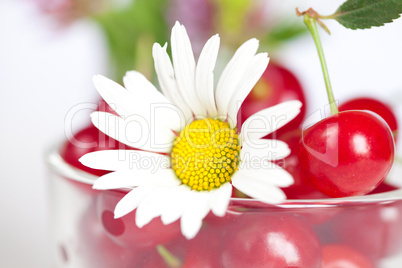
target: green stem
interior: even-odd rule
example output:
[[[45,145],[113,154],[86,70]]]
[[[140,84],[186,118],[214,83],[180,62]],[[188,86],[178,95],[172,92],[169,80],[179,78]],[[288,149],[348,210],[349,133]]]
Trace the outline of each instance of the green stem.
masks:
[[[315,44],[316,45],[319,57],[325,82],[328,98],[332,115],[336,114],[339,112],[336,104],[331,85],[328,71],[323,51],[321,43],[319,36],[316,22],[316,18],[311,18],[313,17],[308,16],[308,14],[304,14],[304,21],[308,29],[311,33],[314,40]]]
[[[164,246],[160,245],[159,244],[156,248],[158,252],[170,268],[177,268],[181,267],[181,260],[168,251]]]
[[[319,18],[322,19],[336,19],[337,14],[335,13],[331,15],[319,15]]]

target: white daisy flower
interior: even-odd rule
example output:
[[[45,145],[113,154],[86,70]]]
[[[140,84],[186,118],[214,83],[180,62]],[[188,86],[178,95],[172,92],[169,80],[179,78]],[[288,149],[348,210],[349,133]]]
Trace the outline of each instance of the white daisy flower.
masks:
[[[94,84],[103,99],[113,107],[119,116],[97,111],[91,115],[93,124],[105,134],[127,145],[141,150],[107,150],[86,154],[79,160],[85,165],[92,168],[113,171],[96,180],[92,188],[100,190],[126,188],[131,189],[119,202],[115,209],[115,217],[119,218],[136,209],[136,223],[140,228],[159,215],[163,223],[168,224],[180,219],[182,234],[190,240],[200,231],[203,218],[211,211],[218,216],[224,216],[228,207],[233,187],[251,197],[266,203],[276,204],[287,199],[280,187],[287,187],[293,183],[292,175],[270,161],[285,157],[291,152],[285,143],[277,140],[265,140],[261,138],[286,124],[299,113],[301,105],[300,101],[290,101],[262,110],[246,120],[238,134],[236,120],[239,107],[266,69],[269,61],[266,53],[256,54],[259,44],[258,40],[252,39],[244,43],[236,52],[223,71],[215,90],[213,69],[214,70],[220,43],[219,35],[212,36],[205,45],[196,64],[190,42],[184,26],[177,23],[172,30],[171,41],[173,65],[164,47],[154,43],[153,56],[162,94],[139,72],[129,71],[124,78],[124,87],[102,76],[94,76]]]

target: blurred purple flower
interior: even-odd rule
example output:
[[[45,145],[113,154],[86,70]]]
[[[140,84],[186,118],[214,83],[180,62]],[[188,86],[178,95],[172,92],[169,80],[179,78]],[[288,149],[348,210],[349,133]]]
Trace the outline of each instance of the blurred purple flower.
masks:
[[[187,32],[192,42],[193,51],[197,56],[201,52],[202,46],[207,40],[213,32],[214,28],[214,7],[209,0],[172,0],[170,6],[168,13],[168,20],[171,25],[174,25],[175,21],[179,21],[186,26]]]
[[[68,23],[75,19],[90,15],[101,11],[108,7],[110,0],[32,0],[36,3],[42,12],[49,14],[53,16],[63,24]]]

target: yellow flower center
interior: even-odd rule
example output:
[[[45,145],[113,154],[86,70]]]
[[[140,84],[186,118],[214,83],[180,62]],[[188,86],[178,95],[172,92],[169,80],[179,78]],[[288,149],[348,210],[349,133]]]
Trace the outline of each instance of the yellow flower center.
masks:
[[[223,184],[231,181],[231,177],[238,167],[240,147],[238,143],[238,136],[235,129],[230,128],[228,123],[217,120],[206,118],[207,119],[197,120],[188,125],[180,132],[179,136],[175,139],[171,155],[173,168],[178,178],[185,184],[195,190],[201,191],[205,190],[209,191],[215,188],[219,188]]]

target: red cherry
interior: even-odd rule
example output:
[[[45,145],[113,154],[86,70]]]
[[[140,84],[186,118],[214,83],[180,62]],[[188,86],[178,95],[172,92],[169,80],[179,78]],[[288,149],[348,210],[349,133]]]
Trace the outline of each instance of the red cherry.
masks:
[[[361,195],[365,194],[371,191],[383,181],[388,173],[393,163],[394,157],[394,142],[391,131],[385,121],[377,115],[368,111],[345,111],[331,116],[315,124],[303,132],[303,138],[299,147],[299,158],[302,171],[320,191],[329,196],[334,197]]]
[[[219,217],[214,214],[211,212],[204,218],[203,222],[207,227],[207,228],[216,230],[219,232],[221,228],[226,228],[227,225],[231,225],[235,224],[238,220],[241,213],[237,212],[227,211],[225,215],[223,217]]]
[[[378,100],[372,98],[364,97],[352,99],[346,102],[339,106],[339,111],[354,110],[368,110],[374,112],[380,116],[386,121],[394,135],[395,141],[397,137],[396,133],[398,129],[397,119],[391,107],[387,104]]]
[[[242,222],[232,226],[232,228],[228,227],[227,234],[223,243],[222,263],[224,267],[236,268],[237,267],[269,267],[273,268],[294,267],[321,267],[321,252],[319,243],[315,234],[305,222],[291,215],[282,213],[272,213],[268,214],[258,213],[246,213],[242,215]]]
[[[398,189],[399,189],[399,188],[388,184],[384,182],[382,183],[376,188],[371,192],[369,193],[372,194],[383,193],[391,191]]]
[[[81,164],[78,160],[80,158],[84,155],[90,152],[98,151],[102,150],[125,149],[134,149],[123,144],[113,139],[99,131],[97,128],[92,125],[90,125],[76,134],[67,141],[66,142],[61,149],[60,152],[61,157],[69,164],[75,167],[94,175],[101,176],[110,172],[108,171],[92,169]],[[101,111],[111,113],[117,115],[117,114],[103,99],[98,103],[97,111]]]
[[[287,69],[271,61],[266,70],[258,82],[242,104],[239,115],[239,122],[242,123],[249,117],[255,113],[261,110],[289,100],[300,100],[303,104],[299,115],[283,127],[276,131],[276,135],[279,135],[288,131],[299,127],[304,119],[306,111],[306,102],[303,90],[297,78]],[[275,133],[270,135],[274,135],[275,139]]]
[[[130,266],[132,267],[145,268],[156,268],[154,267],[161,268],[169,268],[169,266],[167,264],[156,250],[157,249],[153,249],[148,252],[143,254],[140,259],[139,263],[134,266]]]
[[[109,238],[96,214],[96,205],[91,205],[82,218],[80,222],[79,229],[80,238],[79,245],[79,255],[82,260],[85,267],[92,268],[127,267],[149,268],[158,267],[163,268],[168,266],[159,254],[155,249],[145,250],[141,250],[138,248],[132,250],[122,247]]]
[[[402,248],[402,201],[396,201],[388,204],[369,204],[358,206],[345,207],[341,213],[337,214],[334,218],[328,225],[328,232],[332,234],[332,241],[336,243],[346,245],[359,251],[368,257],[375,263],[380,259],[386,257],[399,253]]]
[[[327,198],[327,196],[317,190],[307,177],[303,173],[300,166],[298,155],[298,149],[301,137],[302,130],[298,128],[287,132],[280,135],[277,139],[287,143],[291,151],[290,155],[283,159],[278,160],[273,162],[283,168],[287,171],[293,176],[294,180],[294,184],[288,187],[282,189],[286,195],[288,199],[316,199]]]
[[[187,249],[187,251],[182,268],[187,268],[198,267],[207,268],[222,267],[221,260],[222,249],[221,248],[221,238],[223,235],[223,229],[218,233],[213,229],[209,228],[200,231],[194,239],[190,240]]]
[[[78,160],[84,155],[90,152],[98,151],[102,150],[125,149],[133,149],[113,139],[99,131],[97,128],[91,125],[84,129],[79,132],[67,141],[61,149],[60,152],[61,157],[69,164],[75,167],[94,175],[101,176],[109,172],[109,171],[100,170],[92,169],[81,164]]]
[[[375,267],[368,258],[358,251],[353,248],[343,245],[332,244],[328,245],[324,245],[322,248],[322,252],[323,264],[322,268],[373,268]]]
[[[160,219],[161,218],[156,218],[142,228],[138,228],[135,223],[135,211],[132,212],[118,219],[114,219],[114,210],[116,205],[126,193],[121,191],[103,191],[99,193],[97,201],[97,212],[98,218],[107,234],[114,242],[128,249],[136,250],[139,248],[152,248],[160,244],[164,244],[180,237],[180,225],[178,221],[168,225],[164,225]]]
[[[143,252],[128,250],[114,243],[106,234],[96,215],[96,208],[93,203],[85,212],[79,222],[78,229],[78,247],[73,254],[78,254],[83,263],[83,267],[94,268],[125,267],[132,267],[141,261]]]

